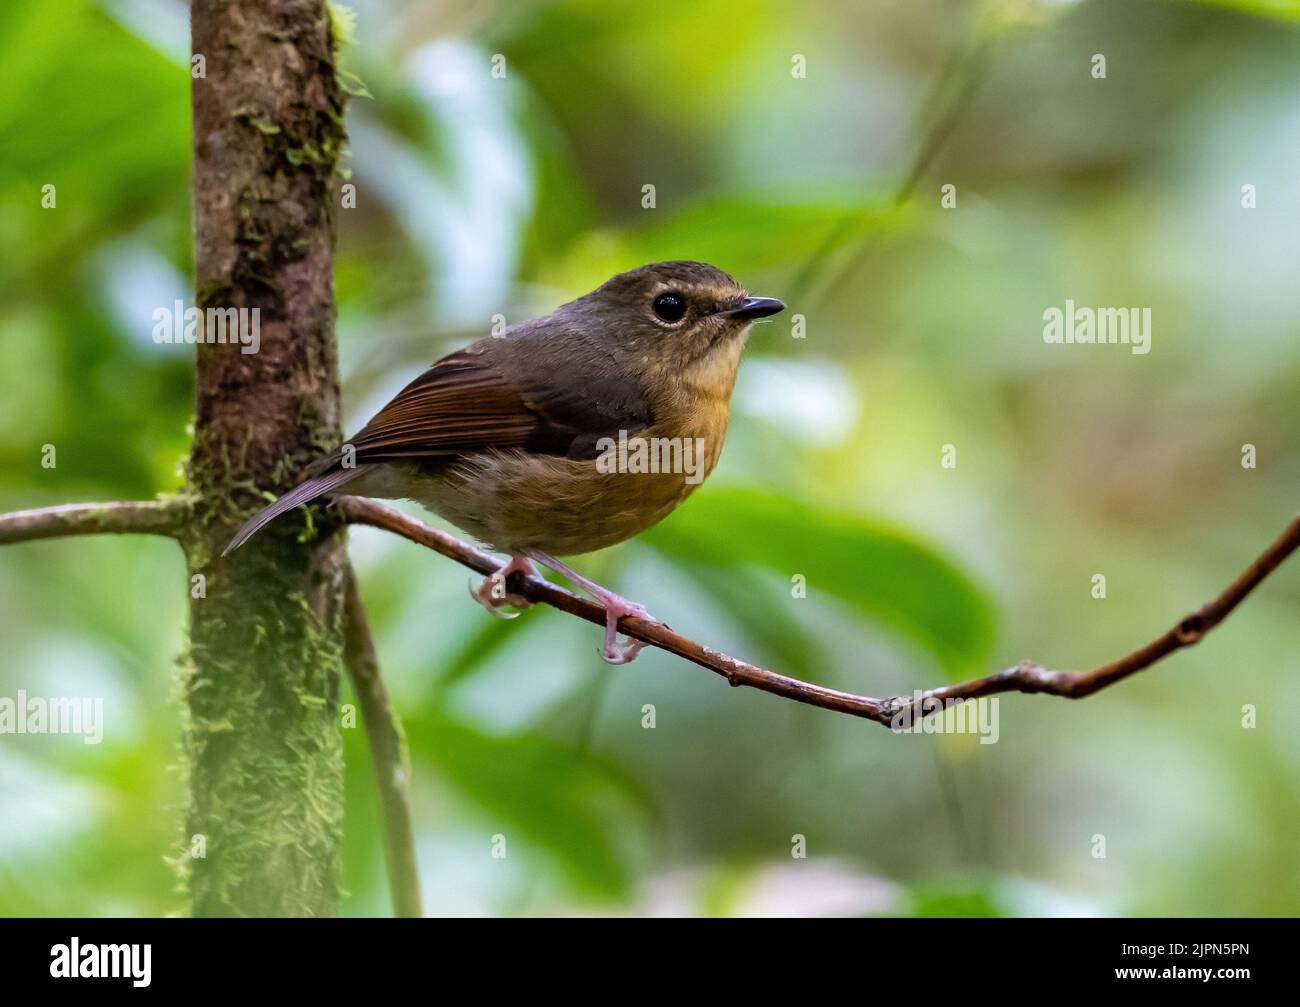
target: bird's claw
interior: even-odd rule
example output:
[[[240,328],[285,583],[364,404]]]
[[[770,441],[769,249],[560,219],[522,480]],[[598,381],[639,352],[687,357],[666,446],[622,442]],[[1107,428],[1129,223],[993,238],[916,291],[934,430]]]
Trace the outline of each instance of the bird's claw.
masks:
[[[597,652],[606,663],[617,666],[631,663],[646,645],[643,641],[625,637],[621,646],[616,644],[612,647],[606,647],[598,648]]]
[[[606,608],[606,632],[603,646],[597,650],[604,662],[614,665],[624,665],[632,662],[647,644],[643,641],[635,639],[625,635],[621,643],[618,638],[618,620],[626,616],[654,621],[644,606],[629,601],[611,593],[601,599]]]
[[[480,586],[476,590],[472,580],[467,583],[469,595],[489,613],[495,619],[513,619],[518,617],[519,612],[505,612],[499,607],[508,601],[507,596],[495,597],[492,593],[495,574],[484,579]]]
[[[477,590],[469,581],[469,594],[477,602],[492,616],[499,619],[514,619],[521,613],[517,612],[503,612],[501,606],[508,605],[521,610],[532,606],[532,602],[522,596],[506,593],[505,585],[509,575],[514,572],[536,575],[536,570],[526,558],[514,558],[499,570],[484,578]]]

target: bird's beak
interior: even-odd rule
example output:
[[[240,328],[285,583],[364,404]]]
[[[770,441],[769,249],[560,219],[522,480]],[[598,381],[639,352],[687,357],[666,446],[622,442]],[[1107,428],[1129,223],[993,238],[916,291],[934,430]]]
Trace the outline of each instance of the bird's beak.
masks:
[[[767,297],[747,297],[739,306],[726,312],[729,318],[740,320],[751,320],[768,317],[777,314],[785,309],[785,304],[778,299]]]

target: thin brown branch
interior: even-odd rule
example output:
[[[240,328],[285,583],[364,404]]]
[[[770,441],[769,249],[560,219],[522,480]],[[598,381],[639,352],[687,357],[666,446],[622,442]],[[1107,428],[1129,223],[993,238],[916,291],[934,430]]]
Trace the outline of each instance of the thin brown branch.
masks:
[[[346,572],[345,595],[345,662],[362,712],[383,809],[385,840],[385,854],[394,914],[401,918],[417,918],[423,916],[409,795],[409,760],[404,736],[399,722],[391,707],[386,689],[380,674],[376,651],[354,573],[349,565]]]
[[[176,537],[188,515],[188,507],[181,498],[170,498],[165,500],[67,504],[0,515],[0,544],[72,536],[102,534],[150,534]]]
[[[1056,672],[1028,660],[1000,673],[967,682],[928,690],[917,696],[879,698],[857,695],[794,679],[713,650],[654,621],[624,617],[618,626],[622,632],[721,675],[733,686],[747,686],[813,706],[863,717],[889,727],[930,711],[934,702],[969,700],[1005,692],[1041,693],[1069,698],[1083,698],[1152,665],[1177,650],[1194,645],[1223,620],[1300,545],[1300,516],[1296,517],[1273,544],[1216,598],[1192,613],[1159,637],[1118,660],[1087,672]],[[336,497],[338,506],[349,523],[367,525],[394,532],[483,574],[493,573],[501,564],[493,556],[393,509],[362,497]],[[507,590],[531,601],[545,604],[599,625],[604,625],[603,607],[544,580],[515,574]]]

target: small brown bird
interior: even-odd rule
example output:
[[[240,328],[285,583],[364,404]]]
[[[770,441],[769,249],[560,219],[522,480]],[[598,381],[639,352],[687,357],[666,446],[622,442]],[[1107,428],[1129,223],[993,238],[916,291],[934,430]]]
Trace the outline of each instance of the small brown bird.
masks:
[[[588,591],[607,611],[603,659],[619,664],[632,660],[643,644],[617,641],[617,621],[625,615],[649,617],[644,608],[590,581],[554,557],[587,553],[624,541],[663,520],[714,468],[722,448],[740,356],[752,322],[784,310],[781,300],[750,296],[731,276],[706,263],[681,261],[651,264],[614,276],[601,287],[539,319],[522,323],[441,359],[404,388],[351,441],[307,468],[308,479],[251,519],[225,549],[232,552],[276,516],[346,486],[350,494],[417,501],[510,559],[470,595],[499,618],[506,578],[516,570],[536,576],[535,559]]]

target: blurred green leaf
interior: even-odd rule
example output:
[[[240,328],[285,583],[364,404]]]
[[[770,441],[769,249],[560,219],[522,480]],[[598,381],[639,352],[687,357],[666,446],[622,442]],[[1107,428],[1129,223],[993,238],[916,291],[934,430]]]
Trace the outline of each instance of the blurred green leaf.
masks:
[[[707,563],[691,562],[679,557],[676,564],[679,571],[694,580],[755,644],[760,653],[751,659],[769,659],[785,673],[806,678],[821,666],[822,649],[812,634],[799,620],[797,611],[789,603],[791,595],[778,584],[767,583],[759,584],[746,583],[726,569]]]
[[[1255,15],[1291,20],[1300,20],[1300,3],[1295,0],[1194,0],[1203,5],[1231,9]]]
[[[801,199],[731,197],[699,203],[671,216],[655,226],[637,233],[633,240],[644,262],[681,257],[728,264],[727,268],[747,272],[774,265],[783,265],[816,251],[829,230],[846,219],[859,221],[863,229],[879,222],[872,205],[843,201],[810,201],[805,197]]]
[[[724,489],[698,494],[671,519],[649,532],[645,540],[669,557],[693,563],[707,563],[737,579],[745,563],[772,569],[788,579],[800,574],[807,578],[808,604],[823,592],[851,605],[866,616],[927,649],[951,678],[964,677],[974,668],[983,666],[991,652],[994,625],[993,606],[977,585],[934,548],[895,528],[857,516],[824,510],[792,498],[754,490]],[[806,603],[792,598],[791,605]]]
[[[134,226],[159,210],[182,217],[190,151],[188,75],[85,0],[54,4],[8,4],[0,16],[0,91],[6,98],[0,109],[0,128],[5,156],[0,159],[0,235],[8,247],[21,247],[25,254],[0,261],[0,289],[8,286],[16,274],[48,280],[51,271],[64,291],[70,259],[86,254],[96,236]],[[42,185],[56,185],[57,209],[42,208]]]
[[[508,839],[515,833],[553,856],[576,887],[599,895],[616,896],[626,892],[631,878],[625,852],[614,840],[618,822],[629,821],[628,811],[640,808],[634,784],[614,765],[589,753],[580,758],[572,749],[533,735],[492,736],[439,712],[428,711],[404,719],[413,758],[435,763],[451,783],[488,813]]]
[[[994,894],[986,888],[959,885],[952,887],[938,887],[924,888],[914,892],[910,916],[921,917],[1001,918],[1008,915]]]
[[[534,606],[526,619],[511,622],[508,626],[503,620],[492,619],[484,621],[453,649],[437,655],[438,666],[430,678],[428,692],[430,702],[436,703],[446,691],[488,665],[491,659],[509,643],[518,643],[524,634],[533,630],[540,620],[550,618],[554,610],[546,606]]]
[[[844,244],[871,232],[902,226],[908,211],[889,209],[885,204],[851,199],[811,199],[806,196],[774,193],[729,196],[695,203],[644,229],[594,231],[576,245],[562,265],[562,283],[575,289],[587,289],[607,279],[612,265],[684,259],[710,262],[746,278],[767,269],[797,267],[806,262],[819,261]]]

